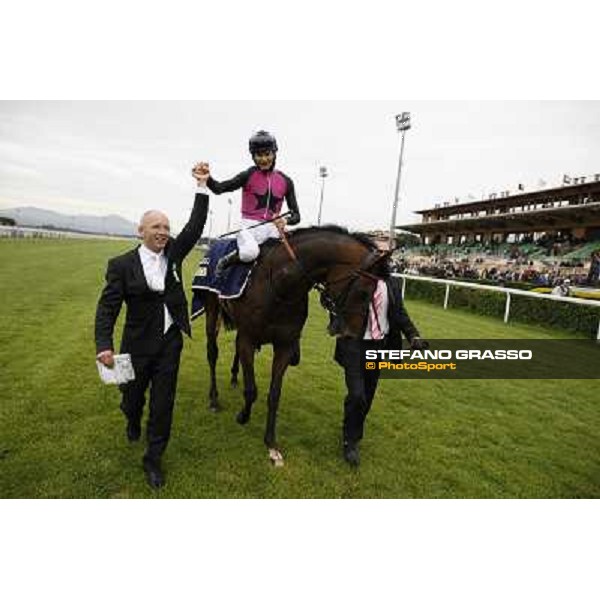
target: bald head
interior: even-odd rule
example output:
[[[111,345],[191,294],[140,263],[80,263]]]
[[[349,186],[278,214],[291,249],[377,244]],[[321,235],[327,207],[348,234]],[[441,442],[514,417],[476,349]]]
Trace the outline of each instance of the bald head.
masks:
[[[157,253],[164,249],[169,238],[170,232],[170,226],[168,217],[162,212],[155,210],[148,210],[142,216],[138,228],[138,232],[144,245],[150,250]]]
[[[147,211],[142,215],[140,219],[139,226],[142,227],[146,223],[154,219],[164,219],[168,224],[169,220],[168,217],[161,211],[152,209]]]

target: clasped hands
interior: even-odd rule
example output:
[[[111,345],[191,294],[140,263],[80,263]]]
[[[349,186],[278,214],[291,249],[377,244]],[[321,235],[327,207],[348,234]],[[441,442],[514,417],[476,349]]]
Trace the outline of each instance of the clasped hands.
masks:
[[[192,169],[192,176],[197,180],[199,187],[204,187],[207,181],[210,176],[210,171],[208,162],[197,162]]]

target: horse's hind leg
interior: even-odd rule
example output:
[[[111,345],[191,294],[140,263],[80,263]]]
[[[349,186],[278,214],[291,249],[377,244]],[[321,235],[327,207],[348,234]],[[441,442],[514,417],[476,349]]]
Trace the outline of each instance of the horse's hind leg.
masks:
[[[219,312],[218,299],[216,295],[211,293],[207,295],[206,312],[206,328],[207,350],[207,357],[210,369],[209,409],[216,413],[220,408],[218,401],[218,392],[216,378],[216,366],[219,353],[217,341],[218,333],[218,320]]]
[[[270,387],[268,397],[268,407],[267,424],[264,439],[265,444],[269,450],[270,457],[275,466],[283,466],[283,457],[276,445],[276,420],[283,379],[283,377],[296,347],[295,342],[290,344],[280,345],[274,345],[274,353],[272,365],[272,371]]]
[[[238,384],[238,377],[240,360],[239,359],[239,352],[238,343],[239,335],[236,335],[235,348],[235,353],[231,369],[231,377],[230,381],[231,387],[236,388]]]
[[[242,367],[244,383],[244,405],[241,411],[237,415],[236,419],[239,424],[245,424],[249,421],[251,414],[252,406],[256,399],[257,395],[257,390],[254,371],[254,346],[250,340],[241,338],[238,333],[236,346],[239,353],[239,357]]]

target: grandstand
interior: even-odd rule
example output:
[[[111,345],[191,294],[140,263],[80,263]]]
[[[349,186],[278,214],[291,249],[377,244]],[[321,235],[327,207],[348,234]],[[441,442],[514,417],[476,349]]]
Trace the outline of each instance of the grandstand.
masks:
[[[600,174],[596,174],[593,182],[577,184],[512,195],[506,191],[499,198],[492,194],[485,200],[471,202],[437,205],[433,208],[417,211],[422,217],[422,223],[399,225],[397,229],[419,235],[423,244],[456,244],[478,242],[536,241],[544,235],[555,234],[562,237],[588,241],[600,238]]]
[[[572,181],[565,177],[564,186],[527,192],[491,194],[486,200],[437,204],[432,208],[415,212],[423,217],[421,223],[400,225],[396,228],[401,232],[419,235],[421,244],[403,249],[401,271],[435,277],[516,282],[522,282],[530,286],[554,286],[566,279],[579,286],[598,285],[589,276],[593,253],[600,251],[600,174],[595,174],[589,183],[584,176]]]

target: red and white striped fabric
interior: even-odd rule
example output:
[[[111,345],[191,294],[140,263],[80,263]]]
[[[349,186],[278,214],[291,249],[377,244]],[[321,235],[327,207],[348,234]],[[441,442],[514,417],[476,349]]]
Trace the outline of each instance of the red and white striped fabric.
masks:
[[[369,309],[369,319],[365,335],[365,339],[382,340],[387,333],[389,328],[387,316],[388,303],[387,290],[387,286],[383,280],[379,280],[373,294]]]

